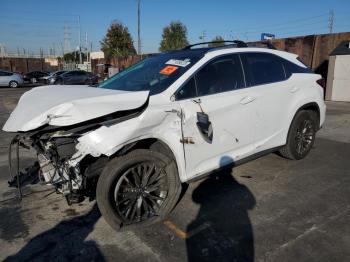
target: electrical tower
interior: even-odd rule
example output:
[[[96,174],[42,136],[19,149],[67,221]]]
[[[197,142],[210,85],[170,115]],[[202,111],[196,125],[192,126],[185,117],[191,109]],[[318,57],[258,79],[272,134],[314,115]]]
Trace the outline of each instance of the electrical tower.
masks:
[[[70,27],[65,24],[64,29],[64,42],[63,55],[71,51],[70,41],[71,39]]]
[[[203,42],[205,42],[206,35],[206,31],[202,31],[201,36],[200,34],[199,39]]]
[[[334,21],[334,10],[330,10],[329,14],[329,18],[328,23],[329,21],[328,25],[329,33],[333,33]]]

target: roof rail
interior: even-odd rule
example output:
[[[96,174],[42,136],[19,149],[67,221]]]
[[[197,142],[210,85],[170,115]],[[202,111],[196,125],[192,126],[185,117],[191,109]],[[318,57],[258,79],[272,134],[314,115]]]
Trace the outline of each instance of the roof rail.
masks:
[[[186,47],[181,50],[185,50],[193,48],[192,47],[205,44],[226,43],[231,43],[232,45],[236,45],[236,46],[241,48],[242,47],[248,47],[248,46],[244,41],[238,40],[222,40],[224,41],[219,41],[203,42],[194,44],[186,46]],[[219,46],[216,46],[212,48],[216,48]]]

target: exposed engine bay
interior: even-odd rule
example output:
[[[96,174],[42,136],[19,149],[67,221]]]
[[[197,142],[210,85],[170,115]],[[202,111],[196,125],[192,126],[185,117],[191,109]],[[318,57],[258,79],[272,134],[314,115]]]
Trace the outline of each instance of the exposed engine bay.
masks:
[[[12,179],[9,184],[17,187],[20,198],[22,182],[26,174],[18,170],[13,170],[13,166],[19,166],[20,157],[19,154],[19,148],[34,149],[37,156],[37,161],[34,165],[37,169],[37,181],[43,184],[53,186],[56,192],[65,196],[68,204],[77,203],[83,201],[86,196],[93,200],[95,196],[95,190],[98,178],[103,168],[108,160],[107,156],[94,157],[79,150],[77,146],[79,143],[78,139],[92,131],[109,124],[115,124],[134,117],[142,113],[148,104],[146,103],[142,107],[132,110],[123,111],[108,115],[101,118],[67,127],[57,127],[47,125],[35,131],[19,133],[14,137],[9,148],[9,162],[10,172]],[[12,151],[17,151],[16,157]],[[13,165],[16,159],[17,164]]]

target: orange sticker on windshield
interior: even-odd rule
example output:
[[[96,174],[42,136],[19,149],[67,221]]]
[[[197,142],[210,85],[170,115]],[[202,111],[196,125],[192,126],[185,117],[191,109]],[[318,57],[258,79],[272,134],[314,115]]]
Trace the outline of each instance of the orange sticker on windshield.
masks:
[[[178,67],[174,66],[169,66],[171,65],[165,67],[159,72],[160,74],[169,75],[171,74],[178,69]]]

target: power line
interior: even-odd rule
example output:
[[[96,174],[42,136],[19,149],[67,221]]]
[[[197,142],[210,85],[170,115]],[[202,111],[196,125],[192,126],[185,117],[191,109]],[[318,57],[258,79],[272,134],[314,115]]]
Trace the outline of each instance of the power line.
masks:
[[[326,13],[323,13],[323,14],[302,18],[286,21],[277,23],[261,25],[252,27],[248,27],[243,30],[240,28],[235,29],[231,29],[230,32],[239,33],[255,33],[262,32],[260,31],[269,28],[267,29],[272,29],[277,27],[280,28],[284,25],[288,25],[295,24],[291,27],[297,26],[301,26],[311,24],[316,24],[320,22],[326,21],[325,18],[330,14]],[[311,23],[306,23],[305,25],[305,21],[309,21],[314,20],[321,17],[324,18],[324,19],[318,19],[318,21],[314,21]],[[212,32],[216,30],[208,30]],[[255,30],[258,29],[260,30]]]
[[[286,29],[298,27],[303,26],[301,27],[307,26],[314,25],[318,24],[327,23],[327,20],[320,20],[320,21],[309,23],[300,24],[296,25],[283,26],[275,27],[271,27],[265,26],[267,27],[262,27],[262,29],[267,29],[271,31],[276,31]],[[259,33],[263,30],[259,30],[251,31],[243,30],[238,32],[232,31],[235,33]]]
[[[305,21],[327,16],[329,15],[328,13],[324,13],[322,14],[310,17],[303,18],[291,20],[277,23],[271,24],[262,25],[254,27],[249,27],[245,29],[251,30],[252,29],[256,29],[268,27],[278,26],[286,24],[296,23]]]
[[[75,17],[78,15],[76,14],[66,14],[65,12],[65,14],[53,12],[43,12],[33,11],[19,10],[21,11],[16,11],[16,14],[21,14],[23,13],[32,14],[42,15],[57,16],[65,17],[70,16]],[[5,12],[14,12],[11,10],[2,10]]]
[[[55,21],[51,19],[52,20],[48,19],[32,18],[25,17],[21,17],[5,16],[1,15],[0,17],[0,21],[1,19],[12,20],[10,19],[17,21],[19,20],[34,21],[42,22],[46,24],[49,23],[69,23],[76,24],[77,22],[78,21],[70,20],[65,20],[67,19],[59,20],[55,20]]]

